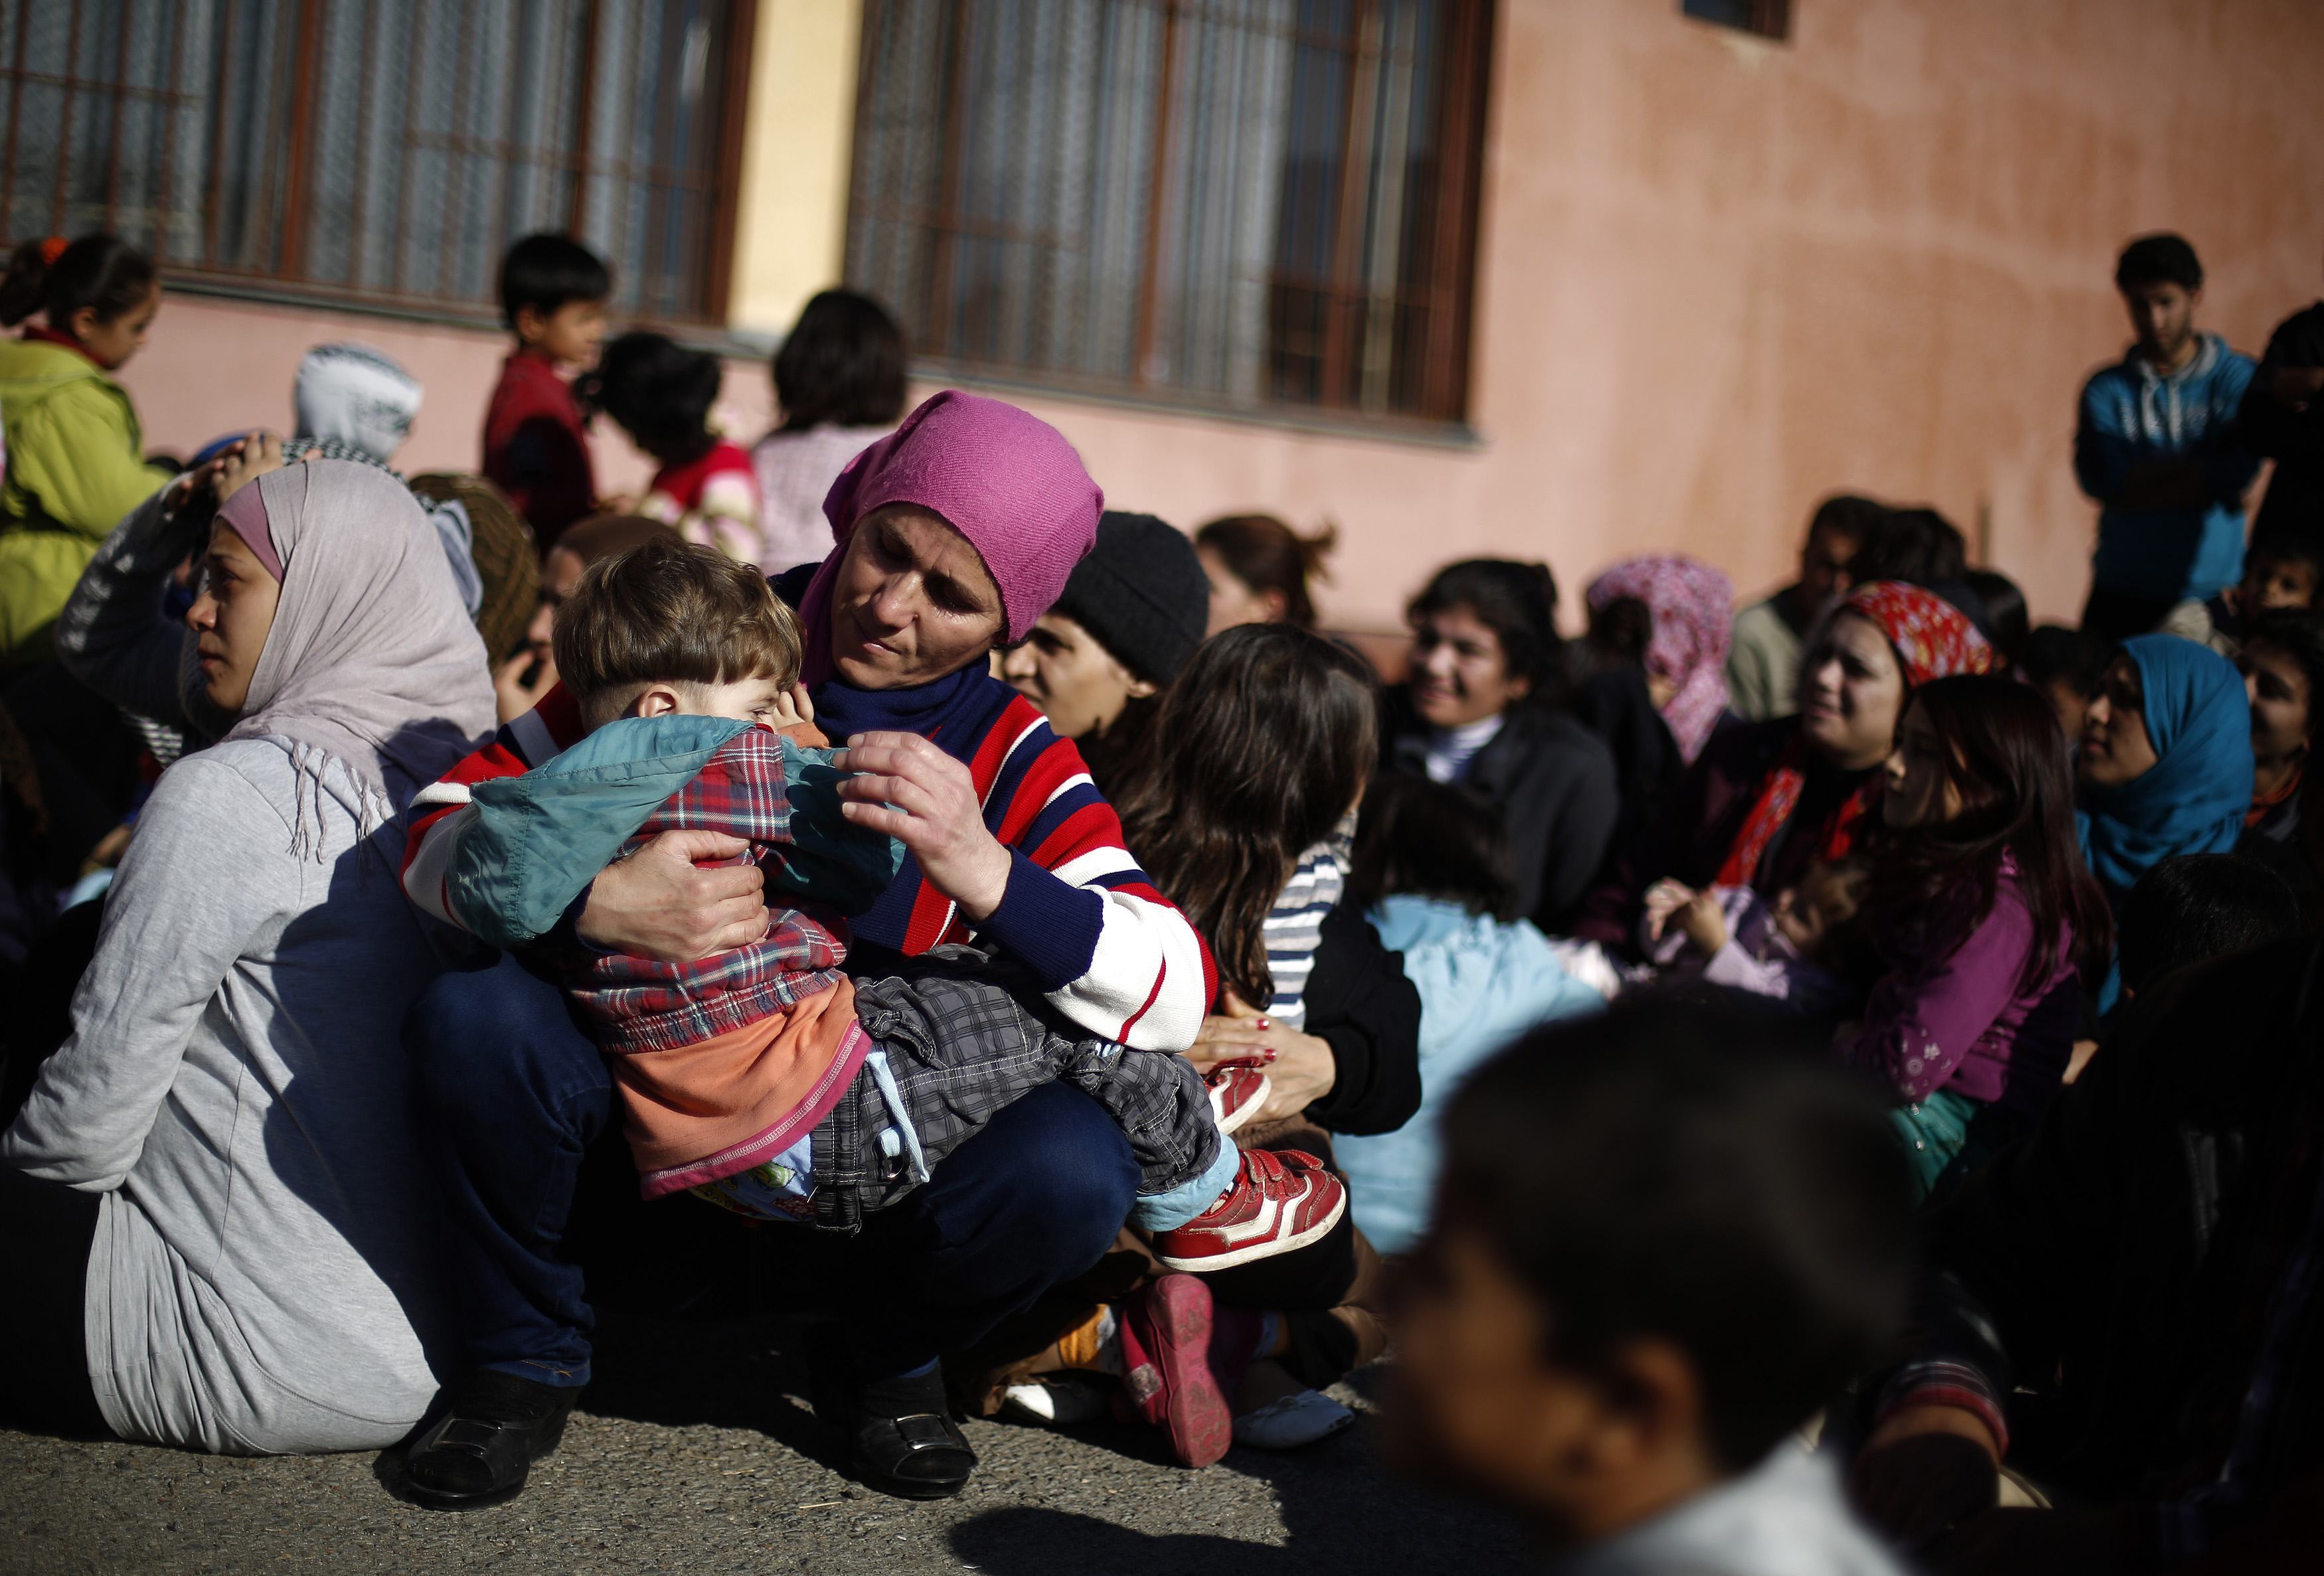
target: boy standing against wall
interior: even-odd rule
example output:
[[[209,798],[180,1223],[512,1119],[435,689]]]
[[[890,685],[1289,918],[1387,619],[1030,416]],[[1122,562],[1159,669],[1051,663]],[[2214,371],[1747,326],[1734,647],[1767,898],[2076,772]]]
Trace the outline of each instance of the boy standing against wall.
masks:
[[[543,554],[567,527],[595,511],[596,493],[586,421],[567,380],[595,362],[604,333],[611,275],[596,254],[567,235],[537,233],[515,243],[503,262],[500,283],[505,319],[516,340],[487,409],[482,473],[503,490],[531,525]]]
[[[2192,246],[2177,235],[2157,234],[2135,239],[2120,254],[2116,277],[2137,339],[2121,363],[2093,373],[2082,391],[2075,447],[2075,473],[2083,491],[2101,506],[2091,587],[2082,626],[2114,641],[2152,631],[2178,602],[2206,599],[2239,580],[2246,526],[2242,497],[2255,475],[2258,462],[2236,441],[2236,419],[2254,373],[2251,361],[2193,324],[2205,275]]]

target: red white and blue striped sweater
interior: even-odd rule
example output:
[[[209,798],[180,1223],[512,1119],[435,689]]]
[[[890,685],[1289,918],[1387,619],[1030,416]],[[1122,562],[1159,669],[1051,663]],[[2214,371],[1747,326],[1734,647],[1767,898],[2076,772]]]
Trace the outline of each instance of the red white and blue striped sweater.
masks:
[[[1125,846],[1118,816],[1094,788],[1074,745],[1053,734],[1038,710],[977,664],[934,683],[895,691],[865,691],[833,680],[814,693],[817,726],[836,741],[875,729],[917,733],[969,766],[991,831],[1013,854],[1015,867],[1000,908],[972,933],[949,900],[927,883],[911,856],[872,910],[851,921],[855,941],[915,956],[941,943],[973,940],[1000,946],[1033,970],[1052,1005],[1088,1030],[1139,1049],[1182,1051],[1190,1046],[1216,992],[1214,967],[1205,945],[1183,915],[1156,889]],[[446,882],[451,840],[432,834],[464,812],[475,782],[521,773],[548,760],[584,735],[577,707],[561,687],[413,800],[403,880],[407,893],[424,911],[468,930],[448,897]]]

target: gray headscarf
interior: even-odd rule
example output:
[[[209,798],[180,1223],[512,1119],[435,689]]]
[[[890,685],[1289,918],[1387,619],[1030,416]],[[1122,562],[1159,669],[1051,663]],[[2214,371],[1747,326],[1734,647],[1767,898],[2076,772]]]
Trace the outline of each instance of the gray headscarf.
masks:
[[[336,761],[360,789],[366,834],[470,751],[494,724],[494,700],[482,642],[464,612],[435,532],[412,493],[385,470],[326,458],[263,475],[228,501],[219,517],[245,537],[263,532],[283,568],[277,608],[239,718],[225,737],[288,739],[302,781],[319,797],[323,768]],[[293,848],[309,843],[304,796]]]

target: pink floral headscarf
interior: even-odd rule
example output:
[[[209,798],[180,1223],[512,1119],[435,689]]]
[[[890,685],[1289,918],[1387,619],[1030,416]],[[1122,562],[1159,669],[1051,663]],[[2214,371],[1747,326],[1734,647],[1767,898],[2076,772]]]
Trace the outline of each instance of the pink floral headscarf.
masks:
[[[1648,672],[1669,681],[1676,691],[1661,712],[1686,762],[1692,763],[1729,705],[1724,668],[1731,641],[1733,591],[1729,576],[1704,563],[1676,554],[1654,554],[1622,560],[1601,574],[1587,587],[1586,602],[1593,612],[1618,599],[1633,598],[1645,603],[1653,616],[1653,635],[1644,660]]]

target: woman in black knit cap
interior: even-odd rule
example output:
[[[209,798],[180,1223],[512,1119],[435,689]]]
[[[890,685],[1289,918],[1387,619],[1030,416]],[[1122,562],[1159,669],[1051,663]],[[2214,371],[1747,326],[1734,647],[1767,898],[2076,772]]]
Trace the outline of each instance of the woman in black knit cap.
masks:
[[[1054,733],[1075,742],[1100,791],[1106,792],[1145,735],[1164,690],[1175,680],[1204,637],[1209,608],[1209,585],[1192,543],[1178,530],[1152,515],[1109,512],[1101,518],[1094,548],[1073,571],[1065,590],[1025,641],[1000,656],[1001,675],[1045,714]]]

